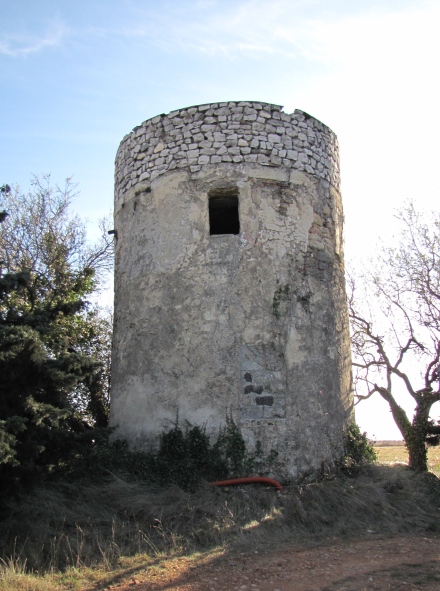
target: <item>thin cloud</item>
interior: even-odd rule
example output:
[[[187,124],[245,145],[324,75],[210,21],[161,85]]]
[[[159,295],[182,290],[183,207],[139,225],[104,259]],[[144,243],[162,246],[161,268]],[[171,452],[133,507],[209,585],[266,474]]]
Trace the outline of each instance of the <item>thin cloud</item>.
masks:
[[[402,29],[410,46],[411,35],[408,26],[413,22],[418,24],[438,22],[439,8],[435,2],[424,2],[404,8],[375,6],[360,13],[342,16],[339,12],[320,14],[318,2],[312,3],[316,9],[308,15],[300,12],[307,3],[289,0],[249,0],[237,4],[202,0],[189,4],[166,4],[158,11],[132,5],[131,17],[135,17],[136,25],[131,22],[120,28],[118,33],[125,37],[154,44],[168,53],[179,51],[232,58],[242,55],[256,58],[275,55],[324,63],[348,62],[353,51],[357,54],[367,48],[375,54],[379,43],[389,52],[389,47],[385,47],[391,30],[395,34],[397,29]]]
[[[43,35],[39,36],[32,36],[23,34],[19,35],[5,35],[0,41],[0,54],[14,58],[21,57],[25,57],[29,55],[38,53],[49,47],[59,46],[66,33],[66,29],[61,23],[57,23],[52,29]]]

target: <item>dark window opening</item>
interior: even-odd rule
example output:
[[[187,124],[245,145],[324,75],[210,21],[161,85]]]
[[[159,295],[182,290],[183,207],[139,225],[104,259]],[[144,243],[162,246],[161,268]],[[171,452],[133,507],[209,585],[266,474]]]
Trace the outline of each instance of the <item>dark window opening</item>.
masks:
[[[209,213],[210,235],[233,234],[240,234],[240,227],[238,205],[238,188],[229,189],[217,189],[210,191],[208,195],[209,199]]]

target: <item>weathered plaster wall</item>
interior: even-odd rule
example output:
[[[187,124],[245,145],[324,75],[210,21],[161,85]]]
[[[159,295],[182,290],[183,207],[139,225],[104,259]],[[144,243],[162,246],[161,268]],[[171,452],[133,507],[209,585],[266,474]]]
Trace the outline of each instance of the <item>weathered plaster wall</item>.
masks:
[[[260,440],[267,451],[277,448],[283,467],[278,475],[292,478],[332,461],[340,442],[342,426],[351,413],[350,356],[342,250],[342,208],[339,189],[337,138],[327,127],[304,113],[284,114],[278,106],[256,103],[223,103],[186,109],[147,121],[123,139],[116,160],[115,225],[117,232],[115,290],[115,322],[111,422],[120,426],[117,433],[138,447],[154,444],[159,433],[170,426],[177,417],[192,424],[205,424],[213,434],[225,420],[226,411],[231,412],[250,446]],[[208,192],[215,188],[238,188],[240,235],[209,235]]]

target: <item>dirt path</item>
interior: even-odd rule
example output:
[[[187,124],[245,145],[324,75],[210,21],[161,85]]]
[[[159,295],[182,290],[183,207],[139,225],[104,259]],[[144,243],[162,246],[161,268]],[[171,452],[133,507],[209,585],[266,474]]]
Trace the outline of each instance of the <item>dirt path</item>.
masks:
[[[440,537],[401,536],[392,538],[373,538],[354,540],[330,540],[319,546],[305,548],[295,547],[262,554],[228,554],[201,559],[197,561],[187,558],[169,560],[162,564],[158,562],[137,572],[125,573],[124,581],[115,576],[105,588],[120,591],[347,591],[410,591],[415,590],[440,591]]]

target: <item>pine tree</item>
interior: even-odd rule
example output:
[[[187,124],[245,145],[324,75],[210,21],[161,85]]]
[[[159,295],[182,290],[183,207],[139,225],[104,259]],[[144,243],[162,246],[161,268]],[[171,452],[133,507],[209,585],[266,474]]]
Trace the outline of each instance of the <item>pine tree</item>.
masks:
[[[106,236],[94,247],[88,247],[83,223],[69,212],[74,188],[68,180],[64,189],[51,187],[49,177],[42,179],[34,179],[32,192],[27,195],[12,191],[8,184],[1,187],[2,204],[5,209],[0,229],[0,408],[0,475],[3,497],[28,487],[40,479],[63,469],[77,456],[83,454],[96,436],[94,426],[105,426],[105,405],[102,400],[100,409],[96,394],[105,382],[102,362],[89,340],[97,337],[99,325],[97,312],[89,309],[87,299],[96,287],[101,272],[108,268],[111,258],[111,245]],[[89,414],[82,413],[76,395],[81,390],[95,400],[89,402]]]

